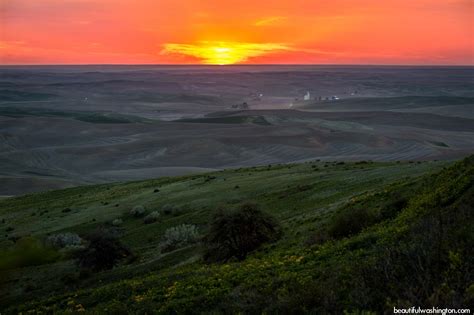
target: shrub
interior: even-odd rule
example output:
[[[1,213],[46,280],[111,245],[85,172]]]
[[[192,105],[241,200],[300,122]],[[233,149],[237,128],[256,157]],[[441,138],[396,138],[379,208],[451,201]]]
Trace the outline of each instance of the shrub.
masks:
[[[305,245],[310,246],[316,245],[320,245],[330,240],[330,238],[326,230],[319,230],[319,231],[312,233],[309,237],[305,242]]]
[[[112,222],[113,227],[114,226],[118,226],[122,225],[123,222],[122,219],[118,218],[116,220],[115,218]]]
[[[389,193],[383,193],[375,195],[382,200],[378,200],[378,205],[362,203],[343,208],[343,209],[334,215],[329,222],[327,231],[329,235],[334,238],[339,238],[346,237],[357,234],[366,228],[382,221],[393,218],[401,212],[408,204],[408,199],[400,192],[393,192]]]
[[[159,219],[160,215],[160,213],[156,211],[153,211],[144,218],[144,223],[147,224],[153,223],[157,221]]]
[[[81,267],[95,271],[111,269],[122,259],[131,255],[130,250],[123,245],[115,234],[110,231],[99,229],[89,234],[84,237],[88,242],[87,246],[76,254],[77,263]]]
[[[168,215],[178,216],[182,214],[185,209],[169,204],[164,204],[166,205],[162,206],[161,211],[163,214]]]
[[[384,205],[383,206],[380,212],[381,218],[382,219],[386,219],[395,217],[402,209],[406,207],[408,203],[407,199],[399,195],[395,195],[397,196],[390,196],[391,199]]]
[[[198,228],[194,225],[183,224],[178,226],[170,228],[166,230],[161,242],[161,252],[168,252],[184,246],[190,244],[197,242],[199,238]]]
[[[67,286],[72,286],[78,283],[80,279],[79,278],[80,274],[75,272],[73,273],[68,273],[62,276],[60,279],[63,284]]]
[[[375,215],[370,212],[366,209],[357,208],[353,209],[348,208],[334,215],[329,223],[328,230],[329,235],[335,238],[341,238],[356,234],[363,230],[365,228],[373,224],[376,219]]]
[[[46,243],[51,246],[55,248],[63,248],[76,246],[80,246],[82,241],[82,239],[75,233],[70,233],[69,232],[65,233],[55,234],[50,236],[46,239]]]
[[[162,212],[166,215],[171,215],[176,216],[180,214],[181,214],[181,210],[179,207],[169,204],[167,204],[162,207]]]
[[[0,252],[0,270],[4,270],[30,266],[40,265],[56,261],[60,257],[59,253],[52,248],[44,245],[37,239],[30,237],[25,237],[18,240],[12,248]]]
[[[146,212],[144,207],[140,205],[136,206],[130,211],[130,213],[131,215],[135,217],[141,217],[145,215],[145,211]]]
[[[213,219],[208,234],[204,237],[205,249],[204,259],[207,261],[226,261],[234,257],[240,260],[244,260],[248,253],[257,249],[263,244],[277,240],[281,235],[280,227],[274,219],[261,211],[257,204],[250,203],[246,203],[232,211],[219,210]]]

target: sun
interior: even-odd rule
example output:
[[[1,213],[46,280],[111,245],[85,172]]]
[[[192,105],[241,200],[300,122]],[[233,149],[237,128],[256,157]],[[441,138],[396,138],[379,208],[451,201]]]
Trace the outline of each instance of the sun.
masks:
[[[238,53],[236,53],[235,49],[234,49],[230,47],[213,47],[210,51],[207,56],[207,58],[211,64],[223,65],[236,63],[241,60],[241,58]]]
[[[181,44],[173,43],[165,44],[162,53],[170,53],[186,55],[196,57],[204,64],[223,65],[235,64],[247,61],[250,58],[270,53],[281,50],[292,50],[284,44],[266,43],[253,43],[231,42],[210,42],[204,41],[197,44]]]

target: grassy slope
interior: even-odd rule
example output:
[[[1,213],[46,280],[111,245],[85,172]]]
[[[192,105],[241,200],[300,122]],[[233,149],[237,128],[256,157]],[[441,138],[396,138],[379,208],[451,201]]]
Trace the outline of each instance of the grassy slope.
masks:
[[[359,309],[382,309],[371,295],[349,283],[358,280],[367,287],[373,279],[364,279],[360,270],[374,264],[374,268],[379,267],[380,253],[379,242],[392,242],[409,229],[409,223],[403,216],[415,216],[421,207],[412,195],[430,185],[450,184],[451,175],[435,183],[433,177],[420,181],[419,176],[440,170],[446,162],[343,164],[315,162],[303,164],[223,171],[211,174],[128,183],[83,187],[0,200],[0,219],[6,219],[1,229],[11,226],[16,228],[0,239],[1,247],[9,246],[8,237],[32,234],[40,238],[46,234],[67,231],[83,232],[121,216],[124,220],[122,240],[140,255],[140,261],[69,284],[71,292],[78,289],[77,294],[63,294],[65,284],[60,278],[75,272],[72,261],[61,261],[54,264],[9,271],[3,282],[2,303],[8,306],[20,295],[24,299],[34,299],[51,294],[53,298],[25,306],[30,308],[69,309],[80,303],[90,310],[113,312],[125,308],[136,311],[159,310],[164,312],[232,309],[250,311],[296,309],[304,310],[337,307],[334,311],[355,307]],[[285,236],[282,240],[253,255],[244,262],[207,266],[199,261],[200,246],[191,246],[163,255],[156,249],[164,229],[182,223],[197,224],[204,233],[210,215],[218,204],[236,204],[244,200],[255,200],[284,225]],[[306,242],[313,232],[325,228],[335,209],[343,210],[351,206],[362,205],[373,208],[381,207],[392,194],[406,195],[412,199],[401,215],[357,236],[339,241],[330,241],[322,245],[307,246]],[[147,225],[124,214],[139,203],[149,210],[159,209],[166,204],[178,205],[181,210],[177,215],[163,216],[159,222]],[[461,171],[461,177],[468,169],[471,174],[466,185],[472,185],[472,158]],[[311,297],[301,291],[301,287],[310,287]],[[61,212],[66,207],[73,209],[66,213]],[[380,292],[394,292],[381,287]],[[379,303],[388,303],[385,296]]]

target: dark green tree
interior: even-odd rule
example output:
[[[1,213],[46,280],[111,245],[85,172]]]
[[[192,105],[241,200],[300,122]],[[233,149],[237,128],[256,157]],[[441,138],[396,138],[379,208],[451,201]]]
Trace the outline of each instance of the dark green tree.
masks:
[[[131,256],[130,250],[122,244],[116,235],[110,231],[99,229],[83,237],[87,242],[87,246],[76,254],[76,257],[78,265],[83,268],[98,271],[112,269],[119,261],[127,257]]]
[[[209,262],[215,262],[226,261],[232,258],[242,260],[246,258],[247,254],[259,248],[262,244],[272,242],[278,239],[281,235],[281,230],[279,224],[271,217],[260,210],[259,206],[253,203],[245,203],[234,210],[218,210],[211,223],[209,231],[204,238],[205,252],[204,259]]]

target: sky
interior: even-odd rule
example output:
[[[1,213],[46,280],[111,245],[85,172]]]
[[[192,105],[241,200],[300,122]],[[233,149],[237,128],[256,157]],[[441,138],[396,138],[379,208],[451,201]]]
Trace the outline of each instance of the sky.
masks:
[[[405,64],[474,65],[473,37],[474,0],[245,0],[0,0],[0,64],[242,64]]]

